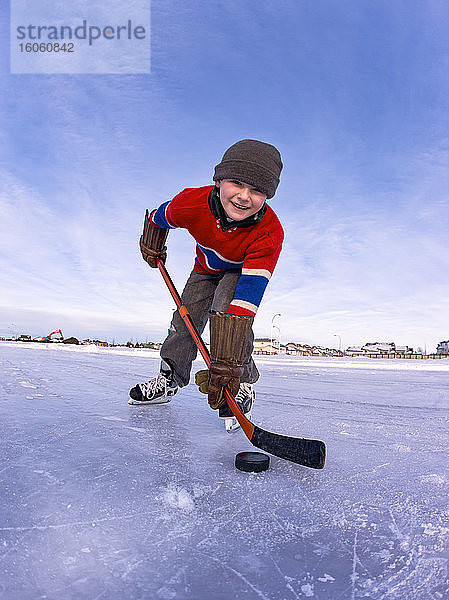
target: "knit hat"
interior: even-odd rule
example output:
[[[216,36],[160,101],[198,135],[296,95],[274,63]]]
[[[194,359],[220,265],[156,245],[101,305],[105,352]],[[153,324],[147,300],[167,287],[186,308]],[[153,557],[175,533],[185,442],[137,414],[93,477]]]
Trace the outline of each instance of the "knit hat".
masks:
[[[246,139],[238,142],[233,145],[225,152],[221,161],[215,168],[214,176],[213,177],[214,181],[225,179],[235,179],[252,186],[263,192],[269,198],[273,197],[279,183],[279,177],[283,166],[279,151],[273,146],[267,143],[255,140]]]

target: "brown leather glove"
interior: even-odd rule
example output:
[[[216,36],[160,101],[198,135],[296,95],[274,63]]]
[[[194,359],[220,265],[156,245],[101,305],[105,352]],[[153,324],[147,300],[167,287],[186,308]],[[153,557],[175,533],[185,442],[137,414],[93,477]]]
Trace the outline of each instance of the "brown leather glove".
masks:
[[[217,409],[226,404],[223,389],[226,385],[230,392],[235,396],[239,389],[244,356],[243,356],[246,339],[253,322],[253,317],[248,317],[219,313],[210,313],[211,361],[209,369],[208,394],[208,401],[211,408]]]
[[[209,371],[208,394],[208,402],[212,409],[218,409],[226,404],[226,400],[224,396],[224,387],[226,386],[234,397],[239,390],[240,383],[240,379],[243,370],[242,367],[232,365],[219,361],[211,362]]]
[[[157,259],[158,259],[165,263],[167,255],[167,249],[165,245],[169,230],[165,228],[157,227],[151,223],[150,216],[147,208],[145,215],[143,233],[140,239],[140,249],[144,260],[153,268],[157,268]]]
[[[214,363],[212,370],[212,375],[210,369],[201,370],[195,373],[195,382],[198,386],[200,392],[209,395],[209,390],[213,396],[218,391],[218,400],[214,401],[210,406],[214,409],[219,408],[227,403],[224,394],[223,386],[228,386],[228,388],[235,397],[239,389],[241,372],[243,370],[239,367],[229,367],[223,363]]]

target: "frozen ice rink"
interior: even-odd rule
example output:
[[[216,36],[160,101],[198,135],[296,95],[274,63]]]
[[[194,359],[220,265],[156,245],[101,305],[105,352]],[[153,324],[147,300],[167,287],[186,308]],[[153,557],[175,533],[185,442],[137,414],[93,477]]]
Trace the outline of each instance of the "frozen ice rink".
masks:
[[[448,440],[449,360],[429,361],[255,357],[261,373],[252,421],[274,432],[324,440],[328,449],[325,470],[316,471],[272,457],[269,471],[251,475],[234,469],[235,453],[253,448],[241,432],[230,435],[192,383],[163,406],[132,407],[127,404],[127,389],[157,372],[158,356],[151,352],[48,344],[0,343],[0,407],[1,411],[0,598],[21,600],[234,599],[293,600],[297,599],[448,600],[447,545],[449,529],[447,456]]]

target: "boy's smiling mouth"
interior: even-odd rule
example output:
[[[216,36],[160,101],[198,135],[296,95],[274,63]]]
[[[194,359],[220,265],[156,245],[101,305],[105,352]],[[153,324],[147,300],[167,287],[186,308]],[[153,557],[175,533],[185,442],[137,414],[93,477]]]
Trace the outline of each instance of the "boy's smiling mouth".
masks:
[[[233,201],[231,201],[231,204],[236,208],[240,210],[247,210],[251,207],[248,206],[240,205]]]

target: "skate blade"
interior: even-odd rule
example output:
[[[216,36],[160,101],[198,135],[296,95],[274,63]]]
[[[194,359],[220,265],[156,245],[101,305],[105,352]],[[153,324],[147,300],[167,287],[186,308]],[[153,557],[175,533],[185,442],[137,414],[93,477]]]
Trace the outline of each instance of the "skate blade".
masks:
[[[225,423],[225,428],[227,433],[232,433],[236,431],[240,428],[240,425],[235,417],[229,417],[231,418],[226,418],[224,419]]]
[[[153,405],[164,404],[170,402],[171,398],[163,398],[154,400],[142,401],[134,400],[131,398],[129,398],[128,403],[130,405],[136,405],[134,406],[141,405],[148,405],[152,404]]]
[[[239,430],[240,429],[240,425],[235,417],[229,417],[224,419],[225,423],[225,428],[227,433],[232,433]],[[251,418],[251,413],[247,413],[246,412],[245,417],[250,420]]]

